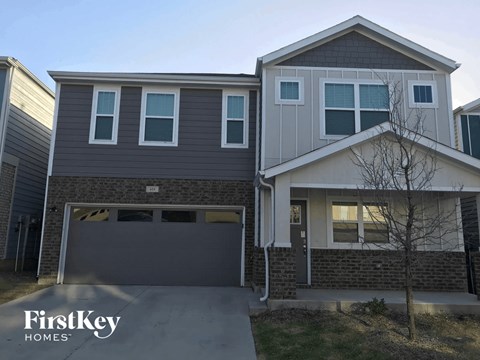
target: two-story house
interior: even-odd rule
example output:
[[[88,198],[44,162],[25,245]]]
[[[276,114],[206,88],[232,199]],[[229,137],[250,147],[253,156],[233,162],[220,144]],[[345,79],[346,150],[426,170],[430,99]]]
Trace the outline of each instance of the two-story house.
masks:
[[[54,93],[23,65],[17,60],[11,57],[0,57],[0,246],[0,269],[9,270],[35,269],[40,247],[41,221],[43,212],[51,131],[53,121]]]
[[[426,199],[436,208],[454,209],[459,202],[458,183],[470,194],[480,193],[480,161],[456,150],[451,101],[450,75],[458,64],[358,16],[258,59],[255,75],[86,73],[50,72],[57,84],[53,151],[50,155],[49,180],[39,277],[41,281],[70,283],[150,284],[173,285],[266,285],[267,295],[278,297],[295,297],[296,287],[401,289],[403,285],[399,252],[388,248],[388,228],[383,235],[371,231],[369,215],[364,211],[368,190],[359,197],[360,176],[350,157],[352,149],[368,150],[373,140],[389,134],[390,88],[392,84],[404,94],[398,112],[406,115],[421,109],[424,131],[417,144],[419,152],[434,151],[439,166]],[[416,289],[466,291],[462,228],[436,246],[424,245],[416,271]]]

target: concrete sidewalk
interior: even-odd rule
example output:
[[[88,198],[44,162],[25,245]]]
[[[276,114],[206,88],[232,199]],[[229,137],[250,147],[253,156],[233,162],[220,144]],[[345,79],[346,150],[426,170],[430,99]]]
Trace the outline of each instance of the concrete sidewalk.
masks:
[[[384,299],[387,306],[392,309],[400,311],[405,311],[406,307],[405,302],[405,292],[401,291],[367,290],[340,290],[318,289],[297,289],[297,299],[292,300],[284,299],[278,300],[268,299],[268,309],[273,310],[287,308],[299,308],[315,310],[329,310],[333,311],[342,310],[349,310],[352,305],[361,302],[367,302],[375,298],[380,299]],[[480,302],[475,295],[466,293],[444,292],[426,292],[418,291],[414,293],[415,312],[420,313],[437,313],[441,312],[465,314],[480,314]]]

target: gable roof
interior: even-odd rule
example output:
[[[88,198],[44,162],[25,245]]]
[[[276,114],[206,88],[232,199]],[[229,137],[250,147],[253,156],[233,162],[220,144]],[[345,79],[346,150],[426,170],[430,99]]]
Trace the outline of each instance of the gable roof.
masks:
[[[358,15],[352,18],[325,30],[258,58],[257,63],[257,74],[258,76],[262,65],[273,65],[306,51],[323,44],[352,31],[356,31],[377,41],[391,48],[429,65],[436,69],[440,69],[450,73],[461,66],[454,61],[413,42],[390,31]]]
[[[356,145],[360,144],[383,134],[394,133],[390,123],[386,122],[366,130],[355,134],[310,152],[291,160],[264,170],[265,178],[271,178],[276,176],[308,165]],[[438,153],[458,163],[459,162],[480,171],[480,159],[475,158],[460,151],[437,142],[424,136],[419,136],[415,141],[420,145],[433,150]],[[407,140],[410,137],[406,136]]]
[[[475,100],[457,108],[454,110],[454,114],[456,114],[460,112],[469,112],[480,106],[480,98],[479,98]]]

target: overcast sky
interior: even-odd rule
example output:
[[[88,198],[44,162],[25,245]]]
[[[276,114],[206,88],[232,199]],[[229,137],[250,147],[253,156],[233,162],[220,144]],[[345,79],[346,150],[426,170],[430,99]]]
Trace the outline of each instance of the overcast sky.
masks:
[[[454,108],[480,97],[480,0],[404,0],[400,1],[380,0],[347,0],[337,1],[311,0],[223,0],[169,0],[17,0],[13,1],[1,0],[2,16],[0,27],[0,55],[16,57],[52,89],[55,82],[47,75],[46,70],[150,72],[209,72],[254,73],[256,58],[337,24],[356,15],[360,15],[396,33],[462,64],[452,75],[453,101]]]

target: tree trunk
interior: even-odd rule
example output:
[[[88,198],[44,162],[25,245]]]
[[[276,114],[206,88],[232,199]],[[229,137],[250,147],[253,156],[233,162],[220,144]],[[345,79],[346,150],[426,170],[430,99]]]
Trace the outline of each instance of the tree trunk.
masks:
[[[405,277],[406,301],[408,322],[409,338],[411,340],[416,340],[416,331],[414,311],[413,292],[413,284],[411,264],[412,264],[412,252],[408,249],[406,249],[405,254]]]

